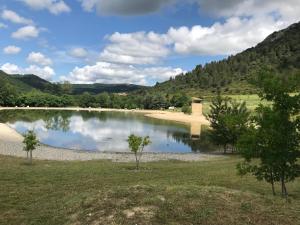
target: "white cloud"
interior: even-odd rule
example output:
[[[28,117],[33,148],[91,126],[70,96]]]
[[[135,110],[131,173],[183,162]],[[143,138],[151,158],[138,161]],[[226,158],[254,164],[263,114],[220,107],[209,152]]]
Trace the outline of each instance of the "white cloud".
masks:
[[[30,7],[35,10],[47,10],[51,13],[56,15],[66,12],[66,13],[71,11],[71,9],[64,1],[60,0],[20,0]]]
[[[43,66],[47,66],[52,64],[52,60],[41,53],[39,52],[32,52],[28,55],[27,60],[30,63],[37,64]]]
[[[300,8],[299,0],[284,0],[286,1],[278,0],[222,0],[224,1],[216,0],[143,0],[94,0],[80,0],[82,7],[85,11],[91,11],[96,9],[99,14],[110,15],[112,14],[117,15],[132,15],[152,13],[160,10],[166,6],[178,5],[180,7],[184,4],[198,4],[200,13],[204,13],[226,18],[234,16],[249,16],[266,14],[278,11],[280,14],[290,18],[295,17],[299,19],[299,12]]]
[[[3,52],[6,54],[18,54],[21,50],[21,48],[13,45],[11,45],[6,47],[3,49]]]
[[[21,70],[17,65],[9,63],[7,63],[3,64],[0,68],[3,71],[8,74],[20,74],[21,72]]]
[[[14,64],[8,63],[4,63],[0,68],[0,69],[9,74],[33,74],[38,76],[49,81],[55,74],[54,70],[50,67],[49,66],[41,67],[34,65],[30,65],[30,66],[26,68],[22,68]]]
[[[41,32],[34,26],[28,25],[30,26],[26,26],[18,29],[17,31],[13,32],[11,36],[16,39],[20,39],[27,40],[25,39],[35,38],[39,36],[39,32]]]
[[[77,47],[79,48],[74,48],[69,51],[69,55],[76,58],[83,58],[87,57],[88,53],[87,50],[86,50],[83,48]]]
[[[108,0],[110,1],[104,0],[80,0],[82,5],[83,9],[87,11],[92,11],[95,7],[97,11],[97,12],[101,14],[110,14],[131,15],[144,14],[153,12],[158,10],[169,3],[173,3],[177,0],[125,0],[127,1],[121,0]]]
[[[75,67],[73,71],[66,77],[62,77],[62,80],[68,80],[75,83],[123,83],[146,84],[153,83],[157,81],[163,81],[184,72],[186,72],[179,68],[163,67],[155,67],[141,68],[130,65],[123,64],[119,64],[103,62],[98,62],[94,65],[89,65],[82,67]]]
[[[26,74],[33,74],[38,76],[44,79],[49,80],[55,75],[55,74],[54,70],[50,67],[49,66],[41,67],[34,65],[30,65],[29,67],[25,68],[23,73]]]
[[[0,23],[0,29],[5,28],[7,28],[7,25],[3,23]]]
[[[166,35],[162,35],[151,32],[147,33],[143,32],[121,34],[117,32],[107,38],[110,42],[103,50],[100,55],[101,60],[110,62],[130,64],[153,64],[157,63],[162,59],[166,57],[169,53],[168,44],[170,44],[170,41]]]
[[[237,16],[251,16],[264,15],[276,12],[284,18],[286,19],[288,18],[292,20],[299,19],[300,4],[299,0],[284,0],[286,1],[278,0],[229,0],[225,1],[213,0],[194,0],[198,2],[201,10],[207,12],[214,14],[218,16],[228,17]]]
[[[169,38],[173,41],[175,53],[184,54],[209,55],[228,55],[237,53],[255,45],[263,40],[270,34],[287,26],[288,24],[282,21],[277,21],[271,16],[264,16],[256,18],[248,18],[242,19],[238,17],[232,17],[227,19],[225,23],[214,23],[211,27],[195,26],[191,28],[186,27],[174,28],[170,28],[168,32]]]
[[[19,24],[24,24],[28,25],[33,24],[33,21],[29,19],[27,19],[23,17],[22,17],[15,12],[11,10],[3,10],[1,15],[2,19],[9,20],[11,22]]]

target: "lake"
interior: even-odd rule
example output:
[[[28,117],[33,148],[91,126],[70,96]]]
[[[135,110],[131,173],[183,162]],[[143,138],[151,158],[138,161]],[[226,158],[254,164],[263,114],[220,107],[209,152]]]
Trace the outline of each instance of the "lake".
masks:
[[[24,134],[27,130],[34,129],[41,143],[60,148],[91,151],[120,152],[128,151],[127,137],[131,134],[142,136],[149,136],[152,143],[144,150],[148,152],[175,152],[173,153],[204,152],[209,151],[212,147],[207,138],[207,129],[200,126],[200,124],[196,126],[196,136],[194,128],[184,124],[145,117],[142,113],[126,112],[113,112],[65,111],[43,110],[4,110],[0,112],[0,121],[6,123],[20,133]],[[193,139],[191,132],[193,132]]]

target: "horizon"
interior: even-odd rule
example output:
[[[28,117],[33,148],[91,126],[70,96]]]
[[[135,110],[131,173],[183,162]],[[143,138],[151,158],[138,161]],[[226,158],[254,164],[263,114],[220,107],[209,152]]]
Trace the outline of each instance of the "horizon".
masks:
[[[52,82],[62,81],[66,80],[75,83],[134,84],[152,86],[157,82],[163,82],[174,76],[191,70],[197,65],[221,60],[256,45],[272,33],[299,21],[300,2],[290,0],[283,3],[277,1],[224,1],[221,5],[214,1],[202,0],[192,0],[185,4],[183,0],[156,0],[149,3],[145,0],[130,0],[125,3],[120,0],[109,1],[101,0],[90,1],[86,0],[71,1],[67,0],[51,0],[47,1],[39,0],[29,0],[5,1],[0,4],[0,35],[2,39],[0,46],[0,69],[9,74],[33,74]]]

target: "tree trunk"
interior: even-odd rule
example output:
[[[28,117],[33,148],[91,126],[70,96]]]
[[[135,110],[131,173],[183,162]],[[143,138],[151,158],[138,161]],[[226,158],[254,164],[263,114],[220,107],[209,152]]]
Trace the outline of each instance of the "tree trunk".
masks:
[[[286,197],[285,198],[287,197],[287,191],[285,183],[285,174],[283,170],[281,177],[281,185],[282,193],[282,197]]]
[[[273,174],[271,171],[271,182],[272,188],[272,192],[275,197],[276,194],[274,185],[274,181]]]
[[[30,164],[32,164],[32,150],[30,150]]]
[[[29,160],[29,153],[30,152],[26,151],[26,159]]]
[[[137,154],[138,153],[135,153],[136,165],[136,170],[139,170],[139,160]]]
[[[224,154],[228,153],[227,152],[227,145],[225,145],[223,146],[224,150]]]

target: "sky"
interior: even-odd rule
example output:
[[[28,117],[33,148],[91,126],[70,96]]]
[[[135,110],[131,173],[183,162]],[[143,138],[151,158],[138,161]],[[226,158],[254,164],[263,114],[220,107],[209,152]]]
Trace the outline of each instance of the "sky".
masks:
[[[10,74],[35,74],[47,80],[57,82],[69,81],[73,83],[129,83],[147,85],[152,85],[193,69],[197,65],[219,60],[235,54],[255,45],[262,41],[270,34],[300,20],[300,0],[294,0],[152,0],[0,0],[0,69]]]

